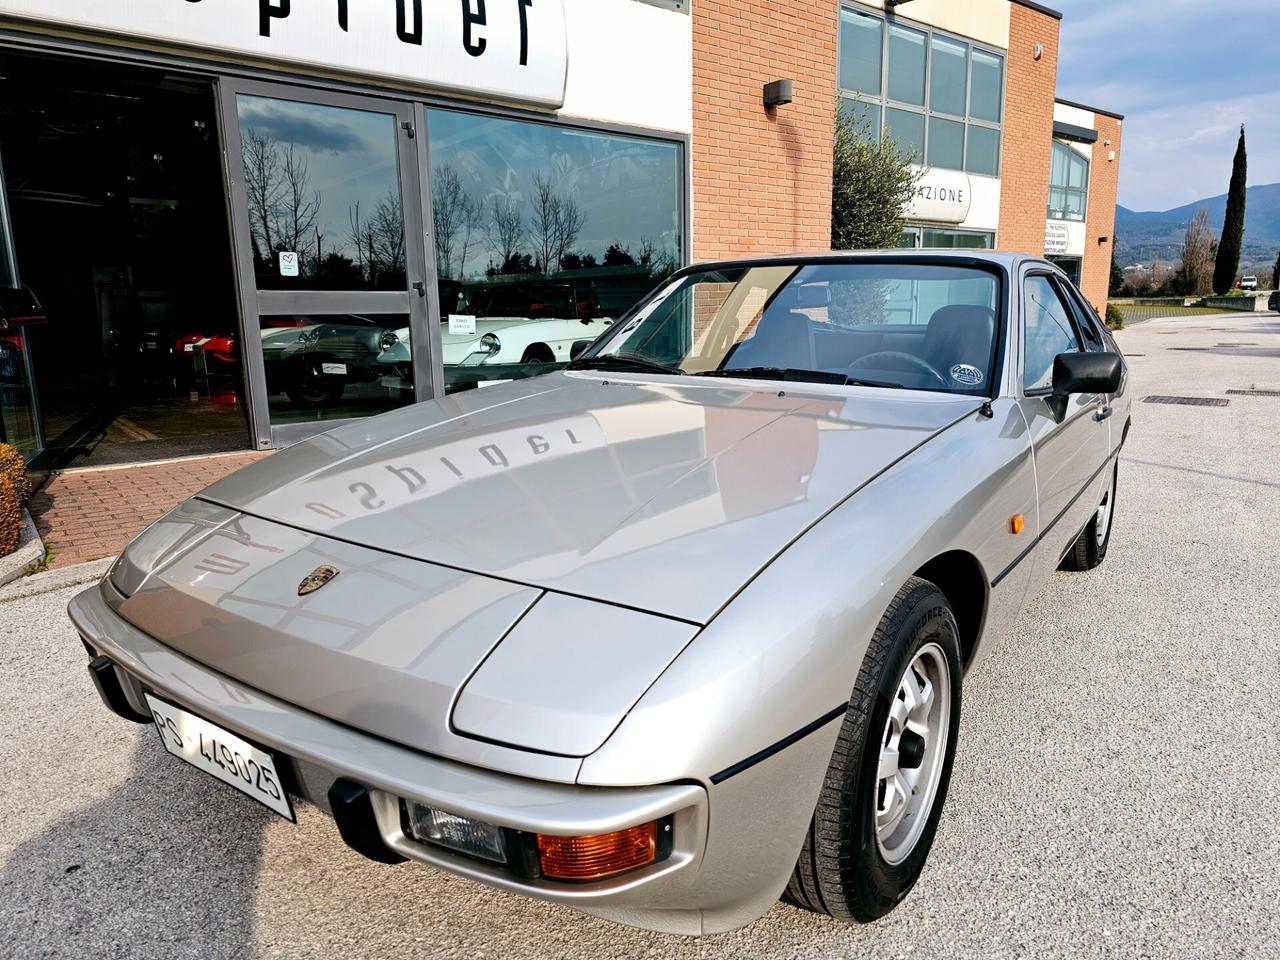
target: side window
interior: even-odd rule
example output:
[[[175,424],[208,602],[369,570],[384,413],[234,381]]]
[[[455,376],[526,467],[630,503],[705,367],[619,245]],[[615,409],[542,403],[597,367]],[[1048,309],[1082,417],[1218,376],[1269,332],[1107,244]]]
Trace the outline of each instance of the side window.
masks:
[[[1068,310],[1046,275],[1031,275],[1024,282],[1023,312],[1025,318],[1024,387],[1027,392],[1051,386],[1054,360],[1059,354],[1080,351],[1081,345]]]

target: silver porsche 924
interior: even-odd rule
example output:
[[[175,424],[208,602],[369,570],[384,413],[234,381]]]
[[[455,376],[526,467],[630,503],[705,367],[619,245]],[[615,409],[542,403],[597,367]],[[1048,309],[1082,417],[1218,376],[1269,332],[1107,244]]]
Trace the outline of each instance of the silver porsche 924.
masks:
[[[131,544],[102,583],[70,604],[102,699],[121,717],[155,726],[165,749],[291,819],[297,797],[329,810],[347,844],[379,862],[413,860],[643,928],[693,934],[732,930],[761,916],[777,899],[860,922],[886,914],[913,888],[932,843],[948,786],[960,722],[962,678],[1054,569],[1088,570],[1105,558],[1114,515],[1117,455],[1131,424],[1125,364],[1111,335],[1064,275],[1045,260],[1010,254],[893,252],[723,262],[681,270],[560,370],[505,386],[459,394],[338,427],[223,479],[152,525]]]

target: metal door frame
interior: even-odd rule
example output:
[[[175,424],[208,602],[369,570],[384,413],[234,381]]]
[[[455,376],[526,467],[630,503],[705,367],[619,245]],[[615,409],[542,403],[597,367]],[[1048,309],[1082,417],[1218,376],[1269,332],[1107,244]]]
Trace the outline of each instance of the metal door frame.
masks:
[[[31,462],[43,457],[47,450],[31,351],[31,344],[25,329],[18,329],[20,339],[34,434],[34,449],[27,459]],[[0,236],[3,240],[5,258],[11,286],[16,288],[21,285],[7,193],[7,181],[5,177],[2,157],[0,157]]]
[[[244,370],[253,444],[260,449],[282,446],[313,436],[355,419],[319,420],[272,426],[261,345],[260,316],[280,313],[325,314],[339,313],[408,314],[416,400],[424,400],[436,394],[433,368],[441,365],[432,344],[429,316],[438,316],[438,294],[435,288],[434,257],[427,258],[424,218],[424,186],[427,167],[425,137],[421,107],[402,99],[341,93],[302,85],[242,79],[225,75],[218,77],[217,92],[241,313],[241,360]],[[244,177],[237,99],[241,94],[391,115],[395,122],[401,198],[405,232],[406,284],[404,291],[257,290]]]

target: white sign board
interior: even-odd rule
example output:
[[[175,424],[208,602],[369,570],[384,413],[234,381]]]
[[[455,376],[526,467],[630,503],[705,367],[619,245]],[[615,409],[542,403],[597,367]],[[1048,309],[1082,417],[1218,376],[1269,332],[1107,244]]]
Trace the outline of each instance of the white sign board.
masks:
[[[476,317],[473,315],[466,315],[450,314],[448,317],[448,331],[450,335],[459,336],[475,335],[476,331]]]
[[[1067,224],[1060,221],[1050,220],[1046,222],[1045,245],[1044,254],[1049,255],[1059,255],[1068,254],[1070,247],[1070,232]]]
[[[972,191],[969,177],[964,172],[929,168],[925,170],[917,185],[916,194],[906,211],[906,219],[914,221],[925,221],[960,224],[968,218],[972,203]]]
[[[386,77],[445,90],[559,107],[563,104],[568,60],[564,0],[197,0],[0,0],[0,14],[75,28],[313,66],[353,74]]]

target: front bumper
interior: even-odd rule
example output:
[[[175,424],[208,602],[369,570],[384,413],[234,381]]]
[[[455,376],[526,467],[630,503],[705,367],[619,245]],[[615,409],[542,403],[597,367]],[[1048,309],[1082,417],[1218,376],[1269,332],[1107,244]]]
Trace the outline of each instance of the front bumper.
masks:
[[[699,784],[675,784],[626,788],[598,788],[549,783],[495,772],[428,755],[304,711],[215,672],[157,642],[116,614],[102,593],[115,591],[107,581],[75,597],[68,613],[95,660],[95,680],[104,701],[115,713],[142,723],[150,718],[142,690],[151,690],[245,738],[280,752],[279,763],[291,766],[293,792],[331,813],[331,790],[355,784],[367,791],[368,802],[340,812],[343,818],[364,814],[370,821],[359,825],[367,842],[362,850],[348,835],[351,820],[343,820],[343,835],[364,854],[383,860],[414,859],[498,887],[570,905],[603,916],[653,928],[692,933],[702,932],[702,917],[689,900],[708,836],[708,792]],[[672,815],[674,846],[668,858],[631,873],[596,882],[575,884],[513,876],[503,868],[416,841],[402,828],[401,798],[520,831],[567,836],[607,833]]]

